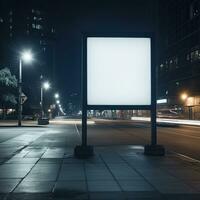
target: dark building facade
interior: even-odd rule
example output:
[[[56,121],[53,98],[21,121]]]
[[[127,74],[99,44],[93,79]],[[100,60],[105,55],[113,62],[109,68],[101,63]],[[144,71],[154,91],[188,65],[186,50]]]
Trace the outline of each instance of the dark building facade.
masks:
[[[175,108],[177,109],[182,107],[183,110],[189,110],[191,119],[200,118],[199,113],[200,97],[198,101],[198,96],[200,96],[200,0],[169,0],[167,1],[161,1],[161,4],[164,17],[162,23],[165,25],[162,27],[163,35],[165,35],[164,46],[163,50],[160,54],[160,62],[158,68],[158,99],[168,99],[168,104],[169,108]],[[191,98],[196,99],[193,104],[191,103],[192,99]]]
[[[26,106],[29,110],[30,105],[33,105],[34,108],[38,108],[40,100],[40,74],[51,82],[53,82],[55,78],[54,76],[55,72],[55,29],[54,25],[53,20],[49,14],[49,11],[40,5],[38,5],[38,2],[28,1],[16,1],[2,0],[0,4],[0,27],[1,31],[0,35],[2,40],[0,46],[0,68],[6,67],[10,68],[12,72],[18,77],[18,73],[19,59],[20,53],[24,50],[31,50],[34,56],[34,61],[30,64],[23,64],[23,92],[27,95],[28,99],[24,106],[26,112]]]

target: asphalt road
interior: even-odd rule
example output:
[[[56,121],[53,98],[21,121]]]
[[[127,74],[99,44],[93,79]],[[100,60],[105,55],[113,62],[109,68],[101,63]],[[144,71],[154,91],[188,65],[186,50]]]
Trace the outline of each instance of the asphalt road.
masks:
[[[118,121],[102,120],[97,122],[93,125],[88,125],[88,143],[96,145],[110,145],[125,144],[144,145],[150,143],[150,137],[151,131],[149,123],[136,122],[130,121]],[[171,125],[165,125],[163,124],[158,126],[158,144],[164,145],[168,151],[173,151],[180,154],[183,154],[192,158],[200,160],[200,126]]]
[[[70,146],[74,146],[81,143],[81,126],[79,121],[73,121],[59,119],[52,121],[50,125],[46,126],[42,126],[38,127],[31,123],[32,125],[28,127],[7,127],[5,123],[3,127],[0,127],[0,152],[3,147],[8,146],[18,147],[26,145],[27,146],[49,147]],[[144,145],[150,143],[150,125],[147,123],[128,121],[97,120],[95,123],[89,121],[88,130],[88,143],[94,145]],[[200,160],[200,127],[197,126],[172,125],[168,126],[158,126],[158,143],[164,145],[168,151],[173,151],[178,153],[183,154],[192,158]]]

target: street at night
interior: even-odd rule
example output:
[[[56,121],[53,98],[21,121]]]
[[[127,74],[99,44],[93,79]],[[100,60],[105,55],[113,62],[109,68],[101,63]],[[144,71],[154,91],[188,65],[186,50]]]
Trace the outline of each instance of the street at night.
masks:
[[[0,0],[0,161],[0,200],[200,200],[200,58],[200,0],[78,0],[74,1],[58,0]]]

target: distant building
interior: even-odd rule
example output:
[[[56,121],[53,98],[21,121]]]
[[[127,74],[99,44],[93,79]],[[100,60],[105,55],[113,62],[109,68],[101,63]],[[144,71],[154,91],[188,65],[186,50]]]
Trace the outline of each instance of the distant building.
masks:
[[[35,61],[31,65],[27,65],[23,67],[23,90],[28,97],[27,105],[30,104],[30,105],[39,106],[40,76],[41,74],[49,79],[52,83],[55,78],[55,28],[52,19],[47,10],[39,8],[33,1],[16,1],[2,0],[0,4],[0,28],[1,30],[0,35],[1,39],[0,50],[0,66],[9,67],[14,74],[18,75],[18,60],[20,52],[24,49],[31,49],[34,54]]]
[[[162,99],[168,98],[169,107],[177,107],[183,106],[183,108],[187,110],[186,100],[181,99],[181,96],[184,92],[189,97],[194,97],[200,95],[200,0],[169,0],[167,1],[160,1],[162,5],[164,14],[163,15],[164,17],[162,23],[165,24],[162,29],[163,29],[163,33],[166,37],[164,45],[164,50],[160,55],[160,62],[158,68],[158,98]],[[198,105],[193,106],[195,107],[190,106],[190,112],[199,112],[200,101]],[[192,117],[189,118],[200,118],[200,116],[194,116],[190,114]]]

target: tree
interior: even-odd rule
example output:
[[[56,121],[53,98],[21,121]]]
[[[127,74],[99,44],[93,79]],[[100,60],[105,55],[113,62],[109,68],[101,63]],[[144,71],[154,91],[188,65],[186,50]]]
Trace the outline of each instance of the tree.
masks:
[[[17,104],[17,99],[16,101],[17,95],[17,80],[15,76],[11,74],[10,69],[6,68],[4,68],[0,70],[0,100],[1,106],[3,110],[4,117],[5,117],[6,111],[6,109],[12,107]]]

